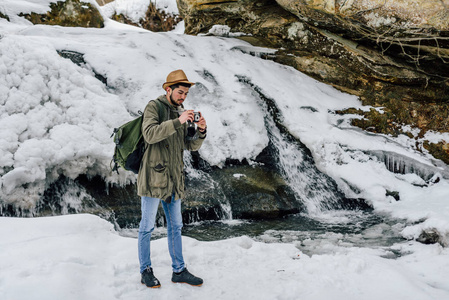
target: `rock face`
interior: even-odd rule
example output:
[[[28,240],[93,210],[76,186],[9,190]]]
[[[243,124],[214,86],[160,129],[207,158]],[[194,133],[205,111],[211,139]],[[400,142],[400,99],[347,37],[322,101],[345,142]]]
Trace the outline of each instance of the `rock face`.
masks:
[[[278,52],[278,60],[288,62],[300,70],[342,89],[370,100],[377,93],[377,98],[390,97],[400,100],[441,102],[449,100],[449,53],[448,10],[444,2],[438,0],[394,1],[365,1],[273,0],[255,1],[245,0],[221,1],[178,0],[179,9],[186,22],[186,34],[206,33],[214,24],[228,25],[234,31],[244,32],[251,36],[248,40],[260,45],[286,49]],[[405,85],[407,89],[397,89],[401,85]]]
[[[400,130],[392,129],[389,124],[407,124],[420,129],[419,138],[429,130],[448,132],[449,126],[449,0],[416,0],[412,1],[372,0],[351,1],[343,0],[268,0],[259,1],[243,0],[224,1],[212,0],[177,0],[180,12],[185,21],[186,34],[207,33],[213,25],[228,25],[232,32],[244,32],[246,36],[239,37],[255,45],[279,49],[273,59],[280,63],[290,65],[320,81],[330,84],[343,91],[359,96],[364,104],[384,107],[385,117],[365,115],[370,128],[374,128],[376,132],[401,134]],[[434,144],[425,142],[419,146],[425,148],[438,158],[449,164],[449,151],[446,143]],[[380,117],[382,124],[375,124]]]
[[[363,85],[369,88],[369,84],[377,84],[376,92],[402,100],[417,101],[445,101],[449,100],[448,89],[449,64],[447,64],[449,56],[448,8],[443,1],[438,0],[392,1],[376,0],[348,1],[294,1],[276,0],[282,7],[297,16],[299,20],[315,29],[329,41],[344,48],[339,51],[327,48],[318,51],[320,55],[327,56],[332,60],[331,54],[340,60],[348,53],[353,57],[348,61],[347,68],[359,66],[366,75],[361,74],[355,69],[350,69],[359,77],[352,79],[355,83],[358,78],[367,78],[368,84]],[[398,85],[407,85],[407,93],[400,94],[395,97],[393,90]],[[303,34],[299,30],[297,35]],[[355,90],[349,85],[350,89]]]
[[[187,176],[186,181],[186,199],[183,199],[182,208],[183,222],[187,224],[204,220],[217,220],[229,217],[247,219],[269,219],[281,217],[288,214],[297,213],[303,210],[302,204],[295,197],[293,193],[278,173],[263,168],[245,165],[213,170],[210,176],[205,173],[199,178]],[[84,175],[74,180],[62,177],[48,188],[35,214],[39,216],[66,213],[91,213],[99,215],[122,228],[133,228],[138,227],[140,220],[140,201],[135,184],[129,184],[125,186],[108,186],[101,177],[88,178]],[[66,201],[72,194],[82,202],[72,208]],[[160,205],[156,223],[164,225],[164,213]],[[5,210],[2,214],[6,216],[14,215],[14,211]]]
[[[212,174],[215,181],[219,182],[224,194],[228,200],[234,218],[253,219],[261,219],[278,218],[290,213],[297,213],[303,210],[302,205],[295,197],[294,193],[279,174],[273,171],[268,168],[248,166],[232,166],[222,169],[215,170]]]

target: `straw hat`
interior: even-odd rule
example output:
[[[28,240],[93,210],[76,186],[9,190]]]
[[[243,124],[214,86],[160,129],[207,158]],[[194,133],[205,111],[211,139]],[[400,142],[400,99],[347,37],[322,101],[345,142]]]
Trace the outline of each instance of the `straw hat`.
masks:
[[[182,71],[184,70],[176,70],[168,74],[166,81],[162,86],[165,91],[166,89],[166,88],[172,85],[179,83],[184,83],[189,84],[193,86],[195,83],[188,81],[186,74]]]

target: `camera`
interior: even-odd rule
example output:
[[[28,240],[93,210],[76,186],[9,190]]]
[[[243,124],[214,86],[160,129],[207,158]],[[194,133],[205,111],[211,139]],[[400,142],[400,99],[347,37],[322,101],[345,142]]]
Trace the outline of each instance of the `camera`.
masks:
[[[199,122],[200,118],[201,118],[201,114],[198,112],[194,112],[194,122]]]
[[[186,138],[189,142],[190,141],[197,139],[198,137],[194,123],[199,122],[201,115],[199,112],[193,112],[194,114],[193,122],[192,123],[189,119],[187,122],[188,124],[187,129],[187,133]]]

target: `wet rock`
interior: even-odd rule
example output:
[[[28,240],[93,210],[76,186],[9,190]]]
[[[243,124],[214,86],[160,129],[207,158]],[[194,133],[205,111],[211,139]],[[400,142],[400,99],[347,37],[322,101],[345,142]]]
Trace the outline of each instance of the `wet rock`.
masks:
[[[80,176],[75,182],[85,188],[88,194],[92,196],[96,204],[105,209],[109,210],[113,215],[113,222],[117,223],[122,228],[137,228],[140,221],[141,215],[141,205],[140,196],[137,195],[137,188],[135,184],[129,184],[125,186],[115,186],[117,185],[108,186],[100,177],[96,177],[89,179],[84,176]],[[187,197],[183,202],[182,208],[183,222],[186,224],[202,220],[217,220],[220,208],[218,202],[213,198],[195,198]],[[157,224],[161,225],[165,224],[162,206],[159,206],[157,220]]]
[[[55,1],[56,2],[50,4],[50,11],[45,14],[38,14],[33,12],[29,14],[25,14],[21,13],[20,16],[22,16],[34,24],[56,25],[70,27],[87,27],[100,28],[104,27],[104,21],[101,15],[97,9],[89,3],[86,3],[79,0]]]
[[[386,190],[386,196],[390,196],[394,198],[396,201],[400,201],[400,196],[399,192],[395,191],[392,191]]]
[[[215,170],[211,177],[220,182],[223,192],[228,200],[232,210],[232,214],[234,218],[267,219],[281,217],[288,214],[297,213],[303,210],[302,204],[296,199],[293,192],[279,174],[275,172],[265,168],[257,166],[246,166],[234,166],[219,170]]]
[[[431,229],[427,229],[429,230],[424,230],[419,236],[416,241],[426,244],[434,244],[439,243],[443,246],[447,247],[449,244],[448,245],[448,240],[443,237],[437,230]]]
[[[10,21],[10,19],[8,15],[4,14],[1,12],[0,13],[0,18],[7,19],[5,20]]]
[[[107,78],[104,76],[95,71],[92,67],[87,65],[86,61],[84,59],[84,54],[75,51],[69,50],[57,50],[57,53],[62,57],[70,60],[77,65],[81,67],[86,68],[92,71],[97,79],[101,81],[103,84],[107,85]]]
[[[182,208],[183,222],[187,224],[205,220],[218,220],[230,217],[248,219],[266,219],[275,218],[301,211],[303,206],[296,200],[293,193],[283,180],[277,173],[261,167],[255,166],[241,165],[212,170],[208,173],[202,173],[198,176],[186,176],[186,197],[183,201]],[[75,181],[61,178],[50,186],[46,191],[36,215],[43,215],[67,213],[81,213],[85,212],[97,214],[116,224],[121,228],[136,228],[141,220],[140,201],[135,184],[129,184],[124,186],[108,185],[101,177],[87,178],[87,176],[80,176]],[[67,206],[67,193],[71,190],[76,192],[75,198],[86,199],[76,207],[63,211],[62,207]],[[164,213],[160,205],[156,224],[161,225],[165,224]]]

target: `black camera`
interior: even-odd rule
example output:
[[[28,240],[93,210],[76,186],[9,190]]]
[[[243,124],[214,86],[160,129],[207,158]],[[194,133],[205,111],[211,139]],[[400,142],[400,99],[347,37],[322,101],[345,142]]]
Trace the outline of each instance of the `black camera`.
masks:
[[[199,112],[194,112],[194,116],[193,121],[192,123],[189,119],[187,122],[188,124],[187,128],[187,132],[186,139],[190,141],[194,140],[198,138],[198,135],[196,131],[196,127],[195,127],[194,123],[199,122],[201,115]]]
[[[201,118],[201,114],[198,112],[194,112],[194,122],[199,122],[200,118]]]

